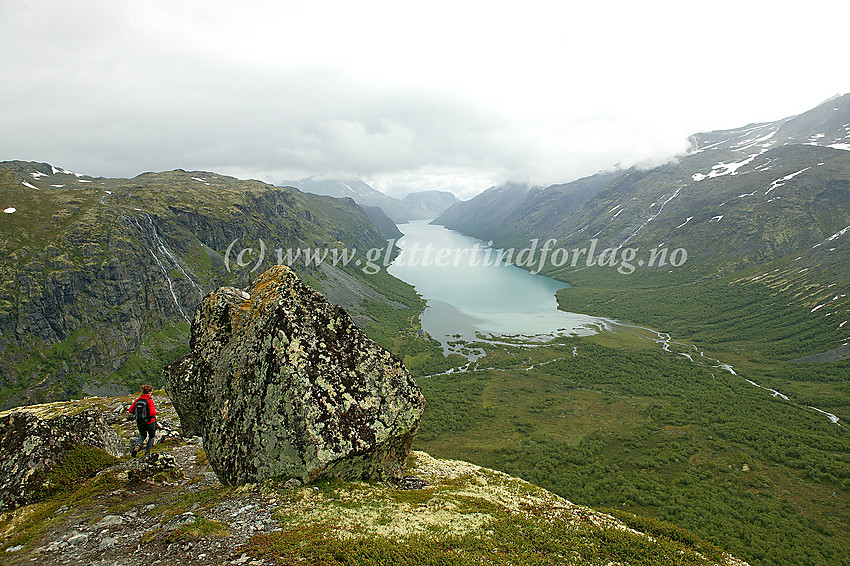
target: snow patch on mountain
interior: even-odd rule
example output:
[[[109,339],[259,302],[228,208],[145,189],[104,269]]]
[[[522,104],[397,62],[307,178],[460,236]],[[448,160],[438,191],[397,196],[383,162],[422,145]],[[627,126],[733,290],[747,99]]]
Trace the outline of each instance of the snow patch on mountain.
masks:
[[[832,241],[848,232],[849,229],[850,231],[850,226],[848,226],[843,229],[837,233],[829,237],[826,241]]]
[[[814,245],[812,249],[819,247],[823,244],[834,240],[850,231],[850,226],[848,226],[843,229],[824,240],[824,241]]]
[[[692,154],[701,153],[701,152],[716,148],[721,145],[730,141],[730,139],[726,139],[721,141],[720,141],[695,150],[691,152]]]
[[[772,168],[773,166],[773,158],[771,157],[767,157],[767,161],[763,164],[753,169],[753,172],[759,172],[766,171]]]
[[[810,169],[810,166],[791,174],[785,176],[779,179],[773,181],[771,185],[768,189],[764,194],[767,195],[775,189],[784,185],[785,181],[789,181],[798,175]]]
[[[773,137],[780,128],[777,127],[767,134],[754,140],[745,140],[733,146],[733,149],[740,151],[744,151],[760,144],[762,148],[768,148],[777,142],[773,141],[768,143],[763,143]]]
[[[694,217],[692,216],[688,217],[687,217],[685,221],[681,224],[675,227],[678,228],[676,229],[683,227],[691,221]]]
[[[706,178],[713,178],[728,175],[737,175],[739,169],[751,163],[759,154],[751,154],[748,158],[741,161],[728,163],[724,162],[720,162],[714,165],[708,174],[704,174],[698,172],[692,175],[693,180],[698,182],[703,180]]]

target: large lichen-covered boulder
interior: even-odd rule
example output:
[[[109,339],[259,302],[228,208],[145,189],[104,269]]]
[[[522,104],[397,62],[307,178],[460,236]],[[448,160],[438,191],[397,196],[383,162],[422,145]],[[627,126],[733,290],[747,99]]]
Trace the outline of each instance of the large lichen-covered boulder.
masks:
[[[114,457],[119,456],[121,443],[118,435],[106,422],[102,413],[94,408],[74,415],[60,415],[47,420],[27,411],[10,411],[0,416],[0,510],[10,509],[36,501],[47,491],[55,487],[50,485],[46,475],[78,446],[100,449]]]
[[[343,309],[330,303],[294,275],[287,267],[277,266],[266,272],[246,291],[223,287],[207,296],[196,311],[192,324],[190,353],[165,368],[167,390],[180,417],[185,435],[201,435],[212,468],[224,484],[242,484],[278,477],[312,481],[324,475],[346,478],[386,480],[399,475],[417,433],[425,399],[401,361],[366,337]]]

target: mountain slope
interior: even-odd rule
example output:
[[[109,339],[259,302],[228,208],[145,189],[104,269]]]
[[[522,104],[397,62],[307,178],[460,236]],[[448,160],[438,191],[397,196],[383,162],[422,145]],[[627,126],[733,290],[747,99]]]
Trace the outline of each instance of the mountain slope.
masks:
[[[509,221],[511,214],[521,206],[524,200],[532,189],[529,185],[520,183],[508,183],[502,186],[494,186],[479,194],[468,201],[459,202],[450,207],[434,220],[431,224],[439,224],[451,229],[482,239],[489,239],[498,229],[497,227]]]
[[[620,174],[614,171],[595,175],[564,184],[552,185],[545,188],[529,188],[523,185],[509,185],[491,188],[470,200],[454,206],[435,219],[432,223],[442,225],[482,239],[492,239],[503,245],[522,247],[539,233],[555,231],[575,211],[592,198],[607,184]]]
[[[399,230],[395,222],[386,215],[382,208],[376,206],[360,205],[360,207],[374,224],[378,227],[386,239],[397,239],[403,236]]]
[[[306,178],[298,181],[286,181],[284,186],[291,186],[310,193],[341,198],[352,198],[357,202],[359,198],[365,202],[378,202],[390,198],[359,179],[339,180]]]
[[[434,222],[476,237],[493,238],[502,246],[518,238],[558,238],[562,243],[571,244],[598,237],[600,245],[624,245],[635,241],[662,242],[675,236],[699,252],[719,252],[723,260],[765,261],[815,243],[847,225],[847,156],[842,144],[850,140],[850,95],[834,98],[800,116],[736,129],[694,134],[690,153],[653,169],[601,174],[544,190],[506,191],[494,188],[447,211]],[[573,198],[572,202],[563,203],[565,194]],[[766,250],[761,245],[761,240],[769,243]]]
[[[850,178],[850,153],[816,146],[784,145],[738,161],[695,155],[657,168],[648,173],[632,171],[603,189],[575,215],[573,227],[564,222],[554,228],[541,226],[535,237],[553,237],[570,244],[597,237],[601,246],[650,245],[664,242],[688,249],[689,260],[698,259],[705,270],[711,265],[722,271],[769,261],[818,242],[850,224],[850,193],[847,189]]]
[[[850,335],[840,324],[850,317],[850,302],[843,290],[850,284],[850,258],[843,252],[850,223],[850,118],[850,94],[831,99],[800,116],[728,130],[694,134],[690,153],[650,170],[632,169],[609,178],[597,177],[603,186],[578,206],[558,207],[562,195],[555,191],[530,191],[502,205],[496,215],[486,192],[465,204],[464,214],[451,217],[460,207],[451,209],[435,222],[503,246],[528,247],[535,238],[540,245],[551,238],[560,255],[549,254],[545,273],[579,285],[559,293],[564,307],[581,312],[622,317],[689,334],[708,317],[731,320],[735,313],[728,311],[736,296],[746,297],[741,308],[770,303],[769,312],[778,319],[790,313],[807,346],[801,351],[793,343],[793,333],[767,344],[767,333],[759,332],[770,355],[803,356],[842,347]],[[597,251],[593,261],[578,260],[574,251]],[[623,272],[623,252],[634,249],[633,261]],[[699,296],[715,296],[707,312]],[[668,260],[679,250],[674,267]],[[829,290],[837,290],[825,303]],[[711,336],[716,341],[719,328]]]
[[[454,194],[446,191],[430,190],[410,193],[401,200],[408,205],[412,215],[410,219],[427,219],[436,217],[458,201]]]
[[[378,275],[368,276],[355,263],[334,265],[329,256],[320,268],[314,252],[383,249],[387,246],[385,235],[352,200],[318,196],[205,172],[146,173],[131,179],[92,178],[41,163],[7,162],[0,164],[0,226],[0,376],[0,400],[5,406],[103,391],[122,391],[145,378],[157,382],[160,368],[185,349],[190,319],[203,294],[223,284],[242,285],[278,260],[290,264],[304,278],[349,309],[360,324],[371,325],[367,304],[380,303],[406,308],[397,300],[418,301],[410,289],[390,299],[376,289]]]
[[[805,144],[842,149],[850,140],[850,94],[834,96],[816,107],[801,114],[770,122],[750,124],[740,128],[699,133],[691,136],[691,154],[708,150],[756,153],[768,148],[792,144]]]

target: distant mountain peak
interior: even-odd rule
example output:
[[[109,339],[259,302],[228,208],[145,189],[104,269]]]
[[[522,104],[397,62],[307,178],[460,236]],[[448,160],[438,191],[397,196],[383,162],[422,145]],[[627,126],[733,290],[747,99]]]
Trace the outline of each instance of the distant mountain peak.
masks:
[[[850,151],[850,93],[833,97],[804,113],[770,122],[754,123],[738,128],[697,133],[690,137],[691,147],[688,155],[705,151],[730,151],[750,157],[762,154],[773,148],[791,144],[813,145]]]
[[[297,181],[286,181],[285,185],[294,187],[305,192],[340,198],[351,198],[359,205],[366,207],[378,207],[396,223],[403,223],[411,220],[433,218],[441,213],[457,201],[452,193],[434,190],[411,193],[402,200],[391,197],[372,187],[361,179],[357,178],[348,180],[328,179],[318,179],[314,177],[310,177]]]
[[[825,100],[818,105],[818,106],[832,102],[843,97],[843,96],[847,96],[840,93],[836,93],[836,94]]]

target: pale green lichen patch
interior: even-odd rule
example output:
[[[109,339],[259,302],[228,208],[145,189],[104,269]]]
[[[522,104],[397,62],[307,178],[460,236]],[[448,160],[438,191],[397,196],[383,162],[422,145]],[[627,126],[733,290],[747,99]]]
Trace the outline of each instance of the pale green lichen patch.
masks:
[[[0,419],[14,412],[24,412],[32,414],[42,419],[48,420],[60,416],[74,416],[91,409],[95,409],[106,414],[110,413],[117,405],[128,407],[138,397],[139,393],[117,397],[110,397],[94,396],[66,401],[60,401],[15,407],[15,408],[0,412]],[[153,391],[153,396],[159,414],[170,419],[178,418],[163,389]],[[127,416],[122,412],[121,417]]]
[[[461,513],[459,505],[449,496],[436,496],[426,503],[415,506],[376,494],[375,496],[354,502],[346,497],[338,499],[328,499],[318,506],[311,498],[304,501],[305,507],[293,509],[294,515],[287,512],[282,514],[283,523],[312,524],[333,523],[336,534],[341,540],[366,536],[380,536],[401,540],[412,536],[438,531],[454,535],[461,535],[478,530],[493,518],[483,513]]]
[[[332,523],[337,537],[348,539],[369,536],[386,537],[397,540],[439,532],[447,536],[459,536],[486,531],[486,527],[500,513],[530,515],[544,509],[577,510],[581,516],[595,513],[521,480],[465,462],[436,459],[423,452],[411,452],[405,473],[427,481],[429,485],[420,490],[400,490],[389,484],[362,482],[344,482],[336,480],[295,489],[287,503],[279,508],[277,514],[283,524],[291,527]],[[596,523],[610,522],[612,526],[622,524],[600,513]]]
[[[438,460],[422,452],[411,452],[404,473],[430,482],[424,489],[402,490],[388,484],[330,479],[311,486],[284,488],[281,482],[265,482],[249,488],[277,501],[278,530],[253,537],[244,548],[252,555],[288,564],[305,563],[340,564],[576,564],[611,564],[691,566],[722,564],[742,564],[725,554],[716,552],[696,539],[687,540],[660,523],[647,530],[626,516],[621,519],[580,506],[515,477],[460,461]]]
[[[34,415],[42,419],[48,420],[61,415],[65,415],[70,416],[79,414],[89,409],[94,408],[102,411],[106,411],[110,402],[114,403],[114,399],[109,399],[101,397],[90,397],[72,402],[62,401],[26,406],[18,407],[6,411],[0,412],[0,418],[8,415],[14,412],[26,412]]]

